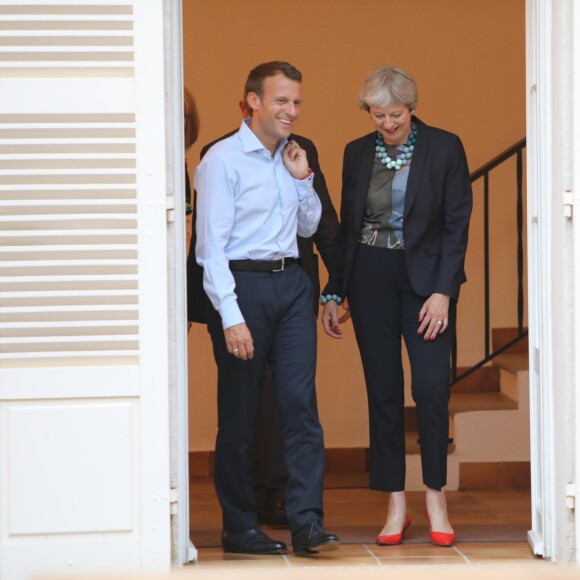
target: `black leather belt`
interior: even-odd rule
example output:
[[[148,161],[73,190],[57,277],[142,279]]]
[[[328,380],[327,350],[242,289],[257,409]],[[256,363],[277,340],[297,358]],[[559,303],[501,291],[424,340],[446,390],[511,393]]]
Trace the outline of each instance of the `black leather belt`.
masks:
[[[270,261],[266,260],[252,260],[248,259],[242,260],[229,260],[229,266],[231,270],[240,271],[271,272],[278,272],[282,271],[291,264],[299,262],[299,258],[291,257],[288,257]]]

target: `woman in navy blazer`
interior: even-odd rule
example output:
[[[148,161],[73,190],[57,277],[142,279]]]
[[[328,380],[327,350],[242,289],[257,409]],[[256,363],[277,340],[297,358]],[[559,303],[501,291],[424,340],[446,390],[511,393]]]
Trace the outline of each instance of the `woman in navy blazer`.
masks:
[[[450,350],[455,321],[455,308],[461,285],[465,280],[464,265],[472,203],[470,176],[462,143],[456,135],[427,125],[413,115],[417,102],[416,83],[410,75],[396,66],[386,65],[375,70],[365,80],[359,96],[360,107],[368,112],[375,131],[348,144],[344,152],[340,234],[337,241],[337,251],[342,263],[341,274],[331,278],[322,295],[324,329],[332,338],[341,338],[340,324],[352,317],[365,375],[370,417],[370,489],[390,492],[388,516],[376,542],[382,545],[399,544],[411,521],[407,514],[405,491],[404,384],[400,338],[405,340],[411,366],[413,398],[416,404],[421,450],[423,481],[426,487],[426,509],[432,543],[448,546],[454,543],[455,535],[448,519],[444,491],[447,467]],[[338,306],[341,302],[347,311],[339,319]]]

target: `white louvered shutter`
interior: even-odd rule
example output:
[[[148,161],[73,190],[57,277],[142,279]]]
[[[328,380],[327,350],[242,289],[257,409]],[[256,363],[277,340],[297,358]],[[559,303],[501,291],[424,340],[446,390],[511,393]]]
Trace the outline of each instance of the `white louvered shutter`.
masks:
[[[138,569],[167,568],[170,560],[169,515],[167,355],[166,202],[163,43],[163,0],[134,0],[97,2],[35,1],[0,2],[0,578],[18,580],[33,570]]]

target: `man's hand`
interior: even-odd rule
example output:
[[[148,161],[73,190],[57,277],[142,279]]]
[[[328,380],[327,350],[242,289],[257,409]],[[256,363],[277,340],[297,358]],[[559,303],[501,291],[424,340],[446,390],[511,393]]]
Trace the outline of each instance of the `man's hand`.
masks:
[[[338,323],[340,324],[344,324],[345,322],[351,318],[351,317],[348,300],[349,299],[345,298],[342,303],[343,310],[345,311],[342,316],[338,319]]]
[[[419,321],[420,325],[418,329],[418,334],[424,334],[424,340],[434,340],[438,335],[446,330],[448,325],[448,313],[450,296],[438,293],[433,293],[425,302],[419,313]]]
[[[254,354],[254,349],[252,336],[245,322],[231,326],[225,329],[224,332],[225,339],[228,352],[237,358],[244,360],[252,359]]]
[[[307,176],[309,172],[308,162],[306,152],[294,141],[289,141],[282,154],[284,164],[287,169],[295,179],[301,179]]]

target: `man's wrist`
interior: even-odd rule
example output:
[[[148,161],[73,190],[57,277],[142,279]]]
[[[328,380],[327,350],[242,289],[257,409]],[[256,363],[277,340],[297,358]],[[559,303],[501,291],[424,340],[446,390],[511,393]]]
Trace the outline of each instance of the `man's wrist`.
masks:
[[[314,174],[313,170],[309,168],[307,173],[302,177],[296,177],[296,179],[301,181],[305,180],[309,178]]]

